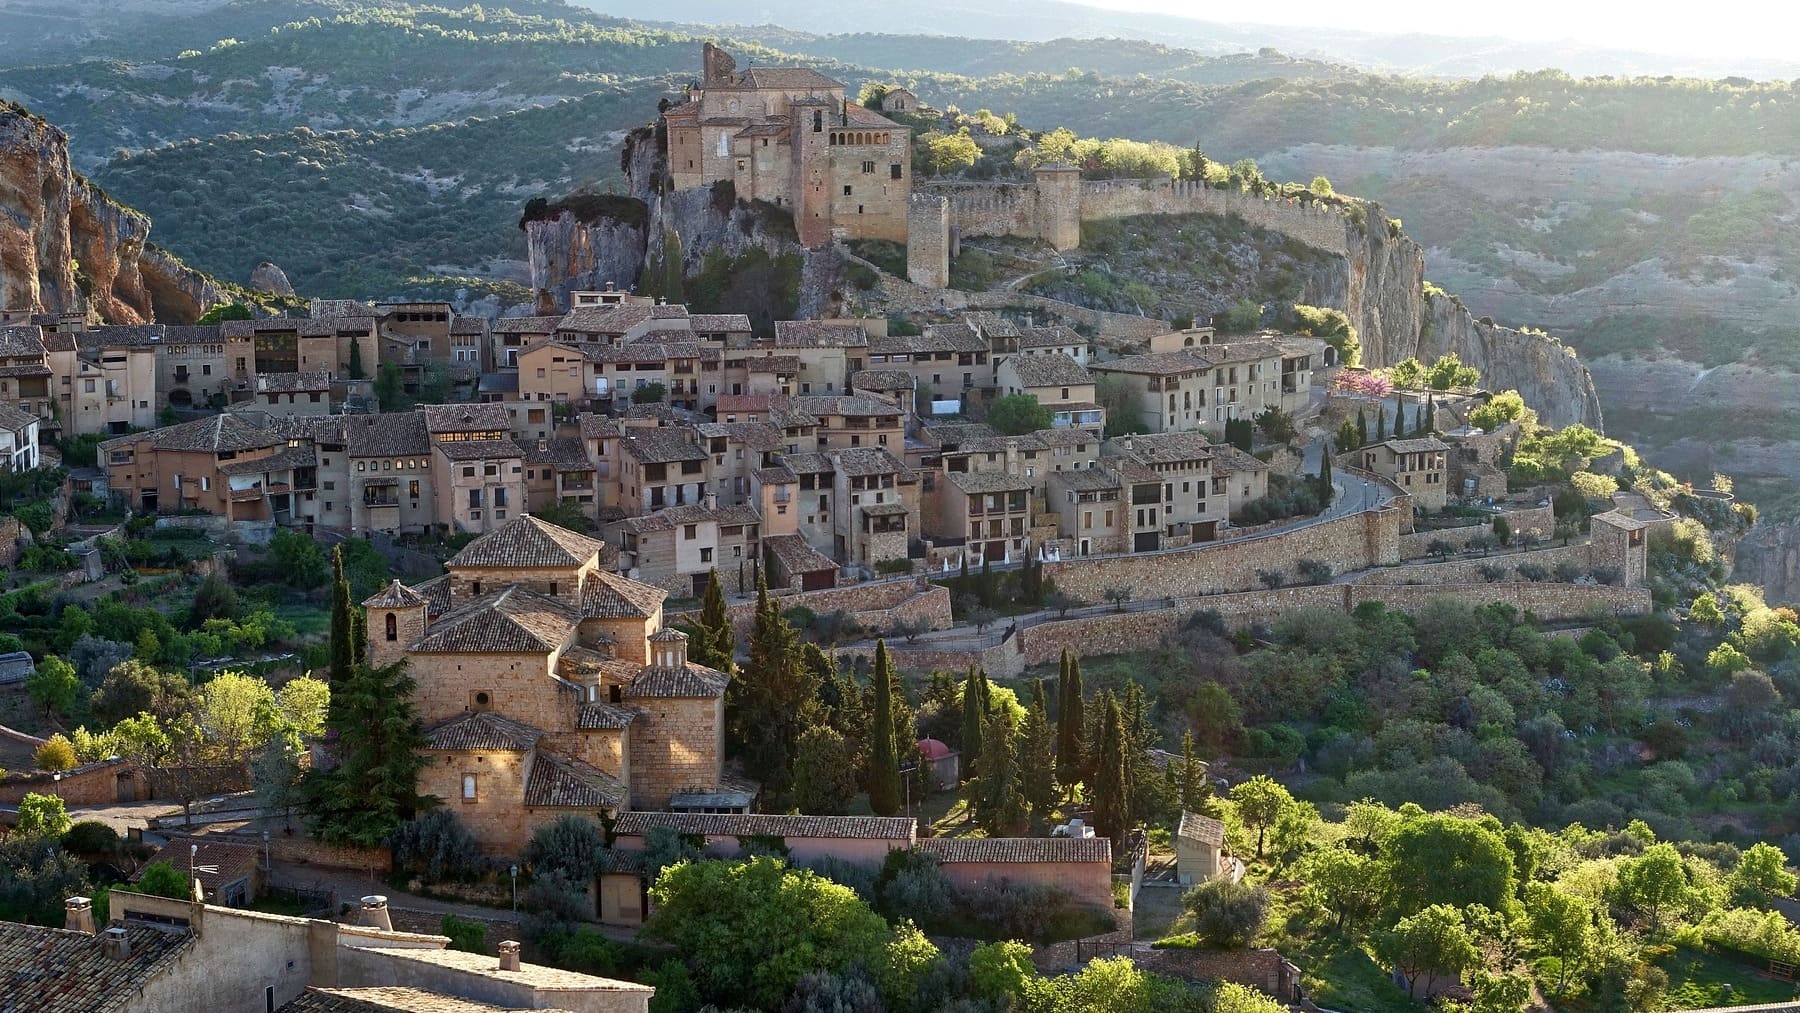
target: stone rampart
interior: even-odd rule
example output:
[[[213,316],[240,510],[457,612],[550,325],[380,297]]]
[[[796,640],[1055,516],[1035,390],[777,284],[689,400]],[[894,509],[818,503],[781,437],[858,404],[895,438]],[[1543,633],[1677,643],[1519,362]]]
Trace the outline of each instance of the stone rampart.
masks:
[[[951,226],[963,236],[1014,236],[1037,238],[1048,236],[1054,224],[1049,217],[1074,210],[1082,222],[1144,215],[1205,214],[1236,215],[1250,225],[1273,231],[1325,252],[1347,257],[1349,251],[1344,213],[1334,207],[1284,199],[1267,199],[1235,190],[1213,189],[1200,182],[1163,179],[1082,180],[1073,194],[1077,208],[1064,209],[1047,199],[1040,184],[939,183],[922,185],[920,192],[948,200]]]
[[[1339,574],[1399,563],[1398,539],[1403,525],[1411,519],[1401,509],[1391,506],[1256,537],[1201,544],[1183,549],[1102,559],[1089,558],[1045,564],[1045,573],[1061,591],[1089,604],[1101,602],[1108,587],[1129,587],[1137,599],[1215,595],[1256,589],[1260,583],[1258,570],[1272,570],[1295,575],[1298,561],[1308,559],[1323,561]]]
[[[1613,561],[1603,559],[1593,562],[1594,550],[1586,543],[1530,551],[1499,553],[1486,557],[1479,557],[1436,563],[1412,563],[1402,566],[1375,570],[1356,577],[1354,583],[1361,585],[1402,585],[1468,583],[1485,581],[1480,569],[1485,566],[1501,567],[1507,570],[1506,581],[1518,581],[1526,579],[1517,574],[1517,567],[1523,564],[1538,564],[1548,571],[1565,561],[1572,563],[1585,572],[1592,565],[1618,565]]]

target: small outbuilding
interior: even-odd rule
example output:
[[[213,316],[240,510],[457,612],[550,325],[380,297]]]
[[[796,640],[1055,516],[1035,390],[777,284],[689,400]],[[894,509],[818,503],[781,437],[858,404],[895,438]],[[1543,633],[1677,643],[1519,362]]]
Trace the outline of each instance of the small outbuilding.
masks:
[[[960,770],[960,754],[935,737],[918,740],[917,745],[922,762],[930,769],[933,786],[941,791],[953,789],[959,784]]]
[[[1220,875],[1229,865],[1225,843],[1224,825],[1218,819],[1185,811],[1181,815],[1175,841],[1176,863],[1178,880],[1183,886],[1200,883]]]

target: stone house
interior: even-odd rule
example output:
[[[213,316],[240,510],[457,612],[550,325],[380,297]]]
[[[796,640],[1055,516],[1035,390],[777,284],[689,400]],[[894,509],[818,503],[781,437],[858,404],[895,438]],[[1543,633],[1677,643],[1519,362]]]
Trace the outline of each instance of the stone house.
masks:
[[[560,316],[529,316],[525,317],[504,317],[492,322],[491,329],[490,369],[497,370],[517,369],[518,357],[527,347],[552,338],[564,318]]]
[[[1049,837],[1045,838],[927,838],[917,841],[915,850],[936,857],[947,879],[958,888],[965,890],[1002,882],[1031,883],[1057,887],[1070,893],[1078,904],[1109,912],[1113,909],[1111,842],[1104,838]]]
[[[905,244],[907,236],[907,201],[911,191],[910,129],[845,99],[845,85],[808,68],[737,68],[735,59],[709,42],[703,48],[701,81],[683,101],[666,109],[661,119],[667,135],[666,156],[675,188],[692,189],[728,180],[739,200],[766,201],[791,210],[801,245],[818,248],[836,237],[885,239]]]
[[[43,420],[54,419],[56,401],[53,393],[52,375],[41,327],[33,324],[0,328],[0,402]]]
[[[836,545],[836,482],[833,462],[828,455],[820,453],[783,454],[778,465],[792,476],[792,522],[782,521],[789,514],[780,508],[786,505],[777,496],[773,503],[778,509],[775,522],[769,530],[770,534],[798,533],[815,551],[829,555]]]
[[[39,452],[39,419],[33,414],[0,403],[0,472],[21,472],[36,468],[41,460]]]
[[[1450,448],[1434,437],[1427,436],[1422,438],[1392,439],[1365,447],[1358,452],[1361,467],[1392,481],[1411,497],[1415,507],[1427,510],[1438,510],[1447,504],[1447,456]]]
[[[1219,529],[1228,525],[1232,500],[1229,491],[1214,496],[1215,463],[1220,452],[1200,433],[1135,434],[1106,442],[1101,455],[1128,459],[1157,476],[1162,481],[1161,501],[1162,547],[1171,547],[1216,539]],[[1254,473],[1239,463],[1239,467],[1255,488]],[[1262,487],[1266,490],[1266,471]]]
[[[784,436],[779,427],[767,422],[721,422],[700,424],[694,427],[711,458],[708,489],[719,504],[742,505],[751,500],[750,475],[755,469],[771,465],[785,449]]]
[[[1180,432],[1212,428],[1209,400],[1213,363],[1198,348],[1185,348],[1167,351],[1143,353],[1089,364],[1096,378],[1114,377],[1125,386],[1130,396],[1128,403],[1138,422],[1149,432]]]
[[[618,570],[635,580],[664,589],[677,597],[702,597],[710,574],[716,568],[727,592],[742,593],[754,590],[753,564],[760,559],[760,516],[749,506],[724,506],[692,505],[666,508],[651,514],[624,519],[613,526],[619,550]]]
[[[1023,395],[1032,397],[1051,412],[1054,429],[1079,428],[1099,434],[1104,431],[1104,409],[1097,403],[1093,376],[1076,360],[1061,352],[1010,356],[998,368],[996,378],[999,393],[1004,396]]]
[[[915,377],[908,370],[879,368],[862,370],[852,374],[850,384],[852,393],[867,394],[888,400],[905,409],[909,409],[916,404],[917,390]]]
[[[888,450],[878,447],[832,450],[822,455],[830,468],[830,503],[821,491],[820,517],[829,517],[829,555],[842,562],[872,567],[882,562],[907,559],[911,540],[917,535],[920,515],[918,477]],[[824,547],[809,538],[809,542],[824,552]]]
[[[940,544],[964,544],[973,555],[969,565],[978,566],[981,560],[1004,562],[1024,558],[1030,547],[1028,533],[1032,525],[1031,506],[1035,486],[1032,480],[1003,471],[979,471],[975,472],[944,472],[936,483],[937,495],[936,527],[926,534]]]
[[[457,369],[466,373],[481,373],[492,368],[492,344],[487,322],[483,317],[457,316],[451,320],[450,337],[450,361]]]
[[[903,87],[895,86],[888,89],[880,100],[881,112],[888,113],[916,114],[920,107],[918,97],[911,91]]]
[[[684,809],[700,801],[715,809],[720,791],[735,792],[745,808],[752,793],[725,779],[722,763],[724,674],[688,662],[685,635],[663,626],[664,590],[608,572],[601,566],[604,543],[524,515],[475,540],[446,564],[446,574],[410,588],[396,582],[365,602],[369,657],[373,665],[407,659],[418,686],[414,700],[426,725],[427,763],[419,790],[455,804],[488,853],[515,854],[537,825],[569,812],[612,813],[635,808]]]
[[[765,536],[764,541],[769,557],[768,585],[772,588],[789,588],[794,590],[807,591],[828,589],[836,586],[838,565],[832,558],[817,551],[799,534],[784,533]]]
[[[1137,416],[1149,432],[1207,431],[1219,437],[1227,420],[1253,418],[1271,406],[1294,412],[1304,406],[1310,397],[1310,372],[1315,348],[1325,344],[1311,339],[1262,339],[1212,344],[1210,328],[1168,335],[1184,343],[1178,346],[1089,365],[1096,374],[1119,376],[1128,384]]]
[[[504,1009],[556,1008],[587,1013],[646,1013],[653,988],[520,962],[517,942],[501,942],[499,957],[448,950],[448,937],[393,931],[385,897],[364,898],[365,925],[255,912],[116,889],[110,895],[111,924],[97,927],[89,897],[67,897],[63,929],[0,922],[0,992],[11,1008],[92,1013],[265,1013],[357,1013],[387,1011],[482,1013]]]
[[[1124,485],[1117,471],[1103,466],[1052,473],[1048,480],[1050,509],[1057,515],[1059,538],[1075,556],[1128,552],[1129,544],[1122,531],[1120,520],[1126,509],[1123,499]]]
[[[794,396],[803,362],[798,355],[777,354],[767,349],[730,349],[723,353],[724,369],[723,390],[717,403],[722,406],[730,398],[763,395]]]
[[[169,427],[117,437],[100,443],[98,454],[108,473],[108,484],[113,496],[132,508],[151,513],[197,508],[226,518],[241,519],[222,468],[227,464],[269,456],[287,445],[285,437],[234,414],[223,414]],[[262,519],[248,508],[243,519]]]
[[[793,357],[798,367],[792,379],[796,395],[827,395],[848,391],[848,376],[866,367],[872,360],[869,354],[871,342],[881,337],[871,337],[871,326],[885,334],[885,321],[840,320],[775,321],[773,339],[765,340],[752,338],[742,344],[746,350],[759,350],[775,355]]]
[[[234,843],[210,837],[173,836],[144,863],[165,861],[178,870],[189,874],[190,880],[198,883],[207,902],[223,907],[244,908],[262,896],[265,875],[260,849],[250,844]],[[142,868],[132,882],[142,877]]]
[[[1174,840],[1178,881],[1184,886],[1200,883],[1226,873],[1229,867],[1228,853],[1225,843],[1224,826],[1219,820],[1183,810]]]
[[[450,521],[438,512],[449,509],[449,500],[441,500],[434,472],[445,466],[433,451],[431,434],[423,411],[336,417],[318,422],[312,431],[318,459],[317,498],[320,506],[313,519],[318,526],[355,533],[383,532],[392,534],[419,532]]]
[[[648,303],[620,303],[595,306],[583,306],[574,308],[557,321],[553,334],[560,340],[574,341],[581,345],[602,346],[620,345],[647,334],[654,325],[653,312],[657,307]]]
[[[552,339],[539,342],[517,351],[518,375],[518,401],[587,406],[592,399],[610,396],[610,385],[603,390],[597,382],[598,374],[595,366],[581,346],[571,341]]]
[[[409,354],[399,361],[406,365],[455,361],[455,350],[458,346],[452,336],[457,315],[449,303],[438,301],[377,303],[374,308],[386,347],[391,340],[395,347],[408,350]],[[478,352],[472,359],[478,369],[480,360]],[[381,362],[391,361],[385,356]]]
[[[238,395],[243,400],[237,400],[228,408],[252,407],[272,416],[324,416],[332,413],[332,373],[323,370],[257,374],[252,384]]]
[[[966,322],[929,325],[919,335],[895,335],[871,340],[869,348],[870,368],[880,367],[909,370],[915,378],[917,388],[933,398],[948,399],[963,397],[973,390],[994,387],[994,365],[989,341]]]
[[[899,450],[904,446],[904,421],[911,408],[877,396],[861,394],[799,396],[789,402],[793,410],[816,420],[815,435],[817,449],[821,451],[869,447]]]
[[[155,342],[162,329],[155,325],[60,329],[46,336],[47,360],[55,379],[59,424],[69,434],[122,433],[132,429],[146,429],[155,425],[160,403],[158,398]]]
[[[683,426],[649,426],[627,425],[617,441],[620,491],[618,506],[628,516],[640,515],[671,506],[702,504],[708,494],[710,454],[701,446],[698,430]]]
[[[533,510],[567,501],[576,504],[585,516],[598,520],[600,494],[597,488],[595,463],[589,459],[586,447],[578,435],[539,438],[528,442],[520,441],[524,455],[527,508]]]
[[[158,390],[167,404],[179,408],[211,404],[222,405],[230,399],[233,390],[245,389],[257,373],[256,344],[253,331],[234,331],[229,336],[223,326],[167,326],[155,348]]]
[[[1060,326],[1036,327],[1029,326],[1021,328],[1017,344],[1017,354],[1026,357],[1037,355],[1058,354],[1066,355],[1084,366],[1089,365],[1090,347],[1087,339],[1071,328]]]
[[[1229,444],[1215,444],[1214,451],[1212,497],[1225,496],[1228,511],[1234,515],[1249,503],[1267,495],[1271,465]]]
[[[468,404],[423,406],[421,410],[433,449],[433,482],[440,523],[447,523],[453,531],[492,532],[525,510],[526,496],[522,450],[509,434],[510,421],[500,406]]]

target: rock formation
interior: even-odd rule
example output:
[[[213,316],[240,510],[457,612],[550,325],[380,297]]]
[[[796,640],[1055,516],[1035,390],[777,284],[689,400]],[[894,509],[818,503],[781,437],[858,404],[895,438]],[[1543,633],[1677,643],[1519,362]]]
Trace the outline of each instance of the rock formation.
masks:
[[[278,296],[292,296],[296,294],[286,274],[279,266],[264,260],[254,268],[249,279],[250,287],[255,290]]]
[[[107,323],[190,322],[209,305],[227,298],[217,283],[147,243],[152,221],[141,213],[120,204],[71,169],[66,134],[17,106],[0,105],[0,309],[50,313],[91,312]]]
[[[1428,295],[1424,286],[1424,251],[1414,240],[1388,229],[1382,207],[1368,203],[1367,227],[1347,221],[1349,256],[1306,279],[1301,302],[1343,308],[1358,329],[1365,364],[1381,367],[1413,356],[1428,361],[1450,352],[1482,372],[1483,385],[1493,390],[1517,389],[1547,425],[1582,423],[1601,429],[1604,419],[1591,375],[1572,349],[1546,334],[1516,330],[1474,317],[1458,298],[1435,293]]]

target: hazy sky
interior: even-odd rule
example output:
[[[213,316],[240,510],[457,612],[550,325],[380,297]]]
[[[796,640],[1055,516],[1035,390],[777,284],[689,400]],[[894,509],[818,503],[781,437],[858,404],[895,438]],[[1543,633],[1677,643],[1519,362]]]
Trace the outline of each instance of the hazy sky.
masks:
[[[1610,0],[1514,0],[1504,3],[1458,0],[1376,0],[1357,4],[1338,0],[1284,0],[1276,4],[1226,8],[1198,5],[1189,0],[1076,0],[1093,6],[1164,13],[1218,21],[1349,28],[1381,33],[1400,32],[1463,36],[1494,35],[1529,41],[1573,40],[1595,47],[1710,56],[1791,57],[1794,36],[1800,29],[1800,5],[1762,0],[1693,5],[1654,0],[1623,3]]]

